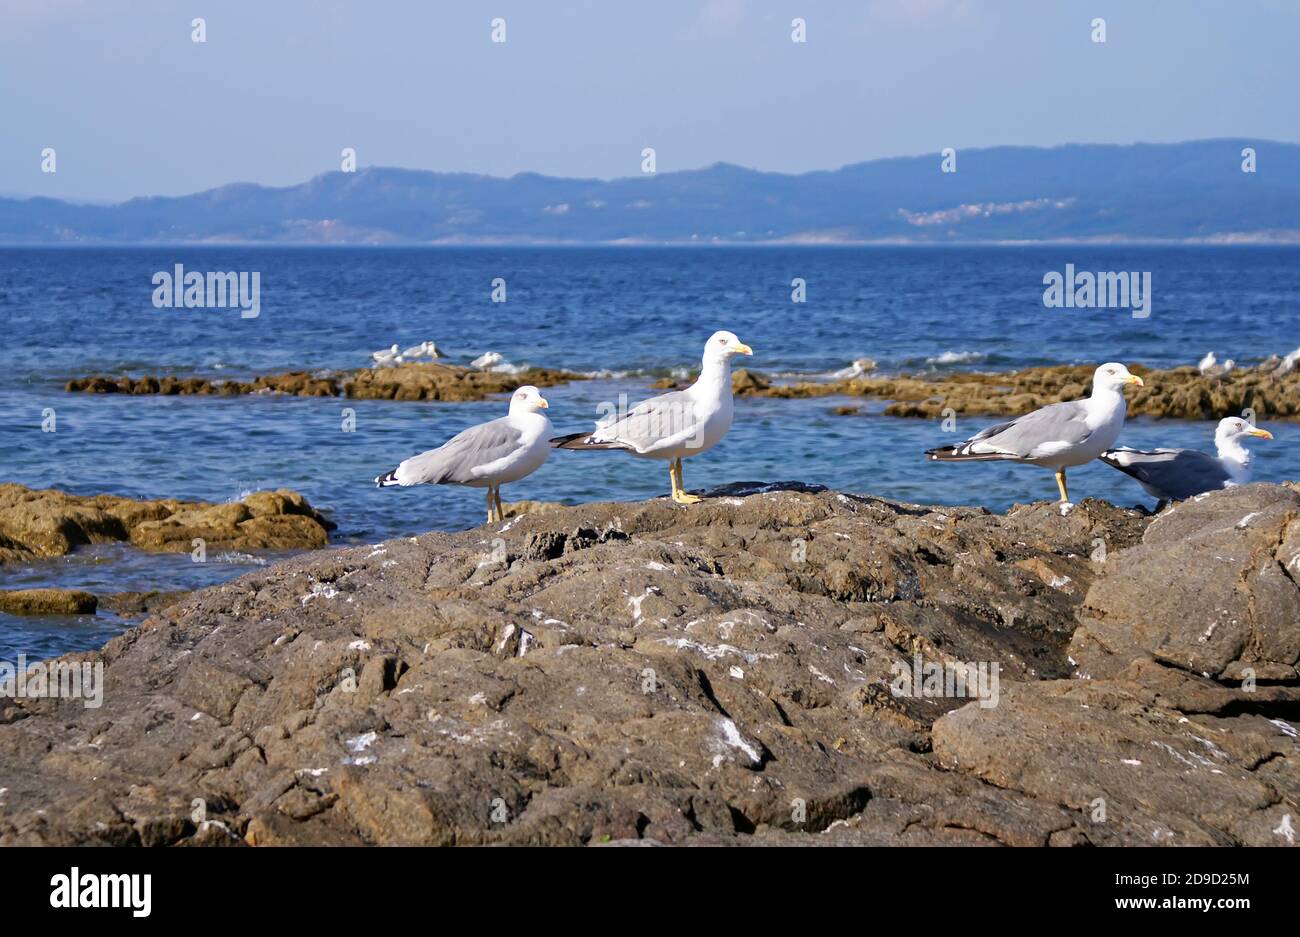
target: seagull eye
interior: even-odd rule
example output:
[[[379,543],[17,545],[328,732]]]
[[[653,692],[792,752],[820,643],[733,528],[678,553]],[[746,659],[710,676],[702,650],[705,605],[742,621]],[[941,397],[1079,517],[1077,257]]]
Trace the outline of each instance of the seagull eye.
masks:
[[[718,340],[720,345],[726,345],[729,341],[725,338],[719,338]]]

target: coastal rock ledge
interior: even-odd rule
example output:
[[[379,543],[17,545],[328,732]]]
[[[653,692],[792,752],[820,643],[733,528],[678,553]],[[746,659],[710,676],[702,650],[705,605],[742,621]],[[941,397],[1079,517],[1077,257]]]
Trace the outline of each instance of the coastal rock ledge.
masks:
[[[1259,484],[1206,495],[1155,517],[1089,500],[1064,517],[1048,502],[1019,506],[1002,515],[966,508],[929,508],[793,485],[731,485],[688,509],[663,500],[568,507],[488,527],[305,555],[186,597],[94,653],[64,659],[105,664],[102,708],[70,700],[0,699],[0,844],[602,844],[640,840],[679,844],[1212,844],[1293,845],[1300,826],[1300,587],[1300,488]],[[1000,680],[982,700],[894,693],[890,686],[920,663],[998,663]]]
[[[191,502],[172,499],[140,500],[104,494],[89,496],[75,495],[56,489],[31,489],[14,483],[0,483],[0,564],[63,556],[80,546],[112,542],[129,542],[139,549],[156,552],[190,552],[196,539],[202,539],[208,548],[239,551],[312,549],[325,546],[336,524],[315,510],[301,494],[285,489],[253,492],[239,501],[221,503]]]

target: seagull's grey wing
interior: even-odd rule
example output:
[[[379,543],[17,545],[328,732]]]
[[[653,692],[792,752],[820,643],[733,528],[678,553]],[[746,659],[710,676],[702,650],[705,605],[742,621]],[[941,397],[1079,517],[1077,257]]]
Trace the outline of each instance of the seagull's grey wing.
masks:
[[[1000,455],[1013,459],[1025,459],[1058,453],[1062,447],[1072,447],[1083,443],[1092,433],[1086,422],[1086,407],[1084,401],[1071,401],[1048,405],[1016,419],[989,427],[972,437],[957,449],[963,453]]]
[[[1197,450],[1177,449],[1161,449],[1146,451],[1123,448],[1109,450],[1100,457],[1103,461],[1136,479],[1159,496],[1167,499],[1180,500],[1224,487],[1231,477],[1216,457]]]
[[[505,457],[522,447],[522,433],[511,425],[507,418],[501,418],[463,430],[442,446],[410,458],[401,463],[394,474],[398,483],[404,486],[425,483],[440,484],[449,483],[464,484],[477,480],[476,470]]]
[[[673,446],[696,435],[699,426],[693,397],[683,391],[675,391],[642,401],[621,418],[599,424],[591,439],[598,441],[619,442],[641,453],[652,452],[660,448]]]

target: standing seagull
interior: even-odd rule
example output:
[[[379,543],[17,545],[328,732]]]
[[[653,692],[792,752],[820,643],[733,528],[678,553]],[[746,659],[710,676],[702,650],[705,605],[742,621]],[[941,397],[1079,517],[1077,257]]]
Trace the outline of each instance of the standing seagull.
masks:
[[[1007,460],[1054,468],[1062,505],[1069,505],[1065,469],[1083,464],[1099,456],[1113,445],[1124,423],[1126,406],[1122,391],[1127,384],[1144,385],[1141,378],[1131,374],[1123,364],[1108,363],[1096,368],[1091,396],[1084,400],[1052,404],[1010,421],[989,427],[960,444],[927,450],[930,460],[948,461]]]
[[[641,457],[668,460],[673,500],[680,504],[697,503],[701,498],[686,492],[683,486],[682,458],[708,451],[727,433],[733,418],[731,359],[737,355],[752,355],[752,349],[730,331],[717,331],[709,338],[705,346],[701,374],[687,390],[672,392],[643,401],[620,418],[612,416],[598,422],[595,432],[572,434],[555,438],[551,442],[557,448],[576,450],[625,450]]]
[[[507,416],[467,428],[441,446],[405,460],[393,471],[375,479],[377,487],[408,486],[420,484],[454,484],[487,489],[488,523],[504,519],[499,486],[527,477],[547,460],[550,448],[548,440],[553,428],[548,418],[539,411],[549,407],[535,386],[519,387],[513,394]]]
[[[1251,455],[1243,444],[1248,436],[1270,440],[1274,437],[1269,431],[1257,428],[1244,419],[1231,417],[1220,420],[1215,433],[1217,456],[1196,450],[1169,448],[1144,451],[1127,448],[1111,449],[1101,454],[1100,460],[1137,480],[1147,492],[1158,499],[1157,512],[1170,500],[1181,500],[1206,492],[1249,483]]]

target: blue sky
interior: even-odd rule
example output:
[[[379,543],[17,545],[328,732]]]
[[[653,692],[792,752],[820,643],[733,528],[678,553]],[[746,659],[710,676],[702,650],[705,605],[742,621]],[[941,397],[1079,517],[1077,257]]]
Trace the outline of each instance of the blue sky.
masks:
[[[737,0],[404,2],[371,0],[0,0],[0,193],[95,199],[192,192],[239,180],[286,186],[338,167],[341,148],[356,147],[359,164],[510,175],[520,171],[607,178],[638,173],[642,147],[656,147],[660,172],[726,161],[770,171],[799,172],[887,156],[1006,144],[1161,141],[1230,136],[1300,140],[1295,94],[1300,85],[1300,1],[1201,2],[1094,0]],[[56,148],[58,173],[40,173],[40,151]],[[192,43],[190,20],[207,19],[207,44]],[[506,19],[507,43],[490,42],[491,18]],[[808,42],[790,42],[792,18],[806,19]],[[1105,17],[1108,42],[1092,43],[1090,22]]]

